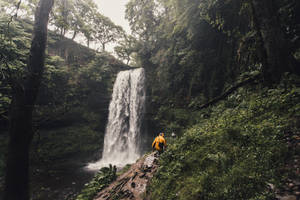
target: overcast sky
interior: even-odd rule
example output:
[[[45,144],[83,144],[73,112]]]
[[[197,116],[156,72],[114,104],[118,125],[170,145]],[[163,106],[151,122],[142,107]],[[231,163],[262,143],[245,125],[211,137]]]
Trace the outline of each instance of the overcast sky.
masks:
[[[128,33],[130,33],[130,30],[129,25],[127,20],[125,20],[125,5],[130,1],[128,0],[94,0],[97,4],[99,8],[101,14],[108,17],[116,24],[122,26],[124,30]]]

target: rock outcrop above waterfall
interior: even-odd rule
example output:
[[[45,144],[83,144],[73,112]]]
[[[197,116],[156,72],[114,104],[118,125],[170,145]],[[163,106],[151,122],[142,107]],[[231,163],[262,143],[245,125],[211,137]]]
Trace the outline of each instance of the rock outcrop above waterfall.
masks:
[[[122,200],[129,199],[141,200],[146,198],[147,194],[147,186],[156,171],[158,167],[158,160],[157,156],[154,152],[148,155],[147,155],[140,159],[134,164],[131,167],[128,171],[117,178],[117,180],[110,184],[107,188],[103,190],[96,196],[95,200],[110,200],[114,199],[114,200],[118,199]]]

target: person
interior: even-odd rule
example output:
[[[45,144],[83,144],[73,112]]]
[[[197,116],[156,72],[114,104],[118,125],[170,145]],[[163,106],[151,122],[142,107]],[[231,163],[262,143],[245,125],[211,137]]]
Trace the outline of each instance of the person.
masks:
[[[166,147],[166,141],[164,137],[164,133],[160,133],[154,140],[152,144],[152,149],[154,150],[152,151],[157,150],[159,154],[163,153],[163,152]]]

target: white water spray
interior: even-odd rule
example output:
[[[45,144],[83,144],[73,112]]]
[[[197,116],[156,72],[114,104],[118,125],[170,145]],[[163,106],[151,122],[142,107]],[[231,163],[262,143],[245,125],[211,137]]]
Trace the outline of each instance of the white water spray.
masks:
[[[104,147],[102,157],[98,162],[89,164],[86,168],[90,169],[99,169],[110,164],[120,167],[124,166],[129,163],[134,163],[140,156],[141,130],[141,124],[143,119],[145,108],[145,73],[143,68],[133,69],[135,70],[122,71],[118,73],[113,89],[112,99],[109,108],[109,116],[104,139]]]

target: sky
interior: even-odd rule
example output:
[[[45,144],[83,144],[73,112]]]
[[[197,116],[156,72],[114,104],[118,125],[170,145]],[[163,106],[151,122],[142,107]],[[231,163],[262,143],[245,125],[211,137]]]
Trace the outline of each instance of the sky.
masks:
[[[116,24],[122,26],[125,31],[129,34],[130,32],[129,24],[127,20],[125,18],[125,11],[126,7],[124,6],[130,1],[128,0],[94,0],[97,4],[101,14],[108,17]]]

